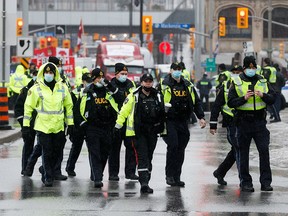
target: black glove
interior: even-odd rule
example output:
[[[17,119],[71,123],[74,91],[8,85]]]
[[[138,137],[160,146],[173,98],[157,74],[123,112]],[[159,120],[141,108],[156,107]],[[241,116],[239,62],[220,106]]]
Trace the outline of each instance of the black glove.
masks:
[[[121,129],[114,127],[113,130],[113,139],[116,140],[121,139]]]
[[[67,132],[68,133],[65,135],[69,135],[69,138],[71,142],[73,142],[75,134],[74,135],[75,128],[74,130],[74,125],[68,125]]]
[[[116,87],[115,87],[111,84],[112,83],[108,81],[108,80],[104,78],[100,81],[109,91],[114,92],[116,91]]]
[[[31,136],[30,127],[24,126],[23,125],[21,132],[22,130],[22,137],[25,138],[29,138]]]

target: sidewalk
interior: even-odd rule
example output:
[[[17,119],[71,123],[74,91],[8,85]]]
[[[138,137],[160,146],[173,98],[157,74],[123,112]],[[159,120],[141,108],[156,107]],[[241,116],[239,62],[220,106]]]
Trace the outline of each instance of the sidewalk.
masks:
[[[15,118],[14,117],[14,112],[10,110],[9,111],[9,125],[13,128],[10,130],[0,130],[0,145],[11,142],[20,138],[21,138],[21,129],[19,124]]]

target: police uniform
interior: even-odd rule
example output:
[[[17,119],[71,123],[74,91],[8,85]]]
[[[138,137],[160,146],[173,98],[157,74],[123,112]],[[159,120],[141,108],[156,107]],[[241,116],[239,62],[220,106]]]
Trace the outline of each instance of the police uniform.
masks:
[[[29,158],[33,151],[34,142],[36,133],[37,132],[33,129],[35,120],[37,113],[35,109],[32,114],[32,117],[30,125],[30,130],[25,131],[23,132],[22,130],[22,136],[24,143],[22,150],[22,167],[21,174],[31,176],[33,172],[33,168],[29,173],[26,173],[26,169],[28,161]],[[31,80],[26,87],[23,88],[20,92],[15,104],[14,115],[16,119],[17,119],[21,126],[22,129],[23,125],[24,109],[24,104],[29,90],[34,84],[36,80],[38,71],[34,70],[32,73],[33,76]]]
[[[93,82],[83,93],[83,97],[81,99],[79,107],[80,113],[80,125],[86,133],[86,141],[89,155],[89,159],[91,170],[91,175],[90,179],[94,182],[94,187],[101,188],[103,185],[102,181],[103,179],[103,172],[105,168],[108,158],[111,147],[112,141],[112,130],[115,123],[116,118],[118,110],[118,106],[113,97],[113,96],[117,91],[106,79],[104,82],[104,74],[98,67],[91,72],[91,75]],[[106,89],[105,84],[109,90]]]
[[[216,97],[215,101],[211,110],[210,123],[210,134],[212,130],[216,132],[217,128],[217,124],[220,111],[223,117],[222,127],[226,127],[227,131],[227,139],[231,146],[231,149],[224,160],[213,173],[214,177],[217,178],[218,184],[223,185],[227,185],[227,183],[224,179],[225,175],[230,169],[236,161],[237,167],[238,169],[239,160],[239,156],[237,143],[236,136],[236,126],[235,126],[233,110],[227,105],[228,99],[228,94],[230,85],[230,81],[224,81]]]
[[[76,176],[75,167],[75,165],[81,152],[82,147],[85,139],[85,130],[84,132],[80,126],[79,127],[80,122],[77,122],[77,118],[75,118],[74,121],[75,129],[74,133],[71,137],[70,135],[70,140],[72,143],[68,159],[67,160],[66,168],[65,169],[69,177],[70,176]],[[86,73],[82,75],[82,83],[80,90],[79,88],[75,88],[71,94],[75,94],[77,98],[76,101],[73,101],[74,106],[73,109],[74,116],[76,116],[76,113],[80,111],[76,109],[78,108],[77,104],[79,100],[80,102],[83,95],[83,93],[84,89],[90,85],[91,85],[92,80],[90,74]]]
[[[20,92],[23,87],[27,86],[27,85],[29,81],[26,75],[25,74],[25,69],[22,65],[18,65],[16,68],[16,69],[15,73],[10,76],[9,87],[9,109],[14,109],[15,103]]]
[[[141,185],[140,193],[153,193],[153,189],[149,188],[149,183],[151,175],[153,154],[157,143],[157,134],[163,133],[165,115],[163,98],[160,92],[153,88],[152,85],[148,88],[145,83],[153,83],[153,77],[149,74],[145,74],[140,78],[141,86],[128,95],[119,113],[115,126],[116,130],[122,128],[126,120],[126,136],[135,138],[135,146],[138,158],[138,169],[139,181]]]
[[[72,129],[73,123],[73,115],[72,111],[73,103],[68,89],[61,81],[57,67],[52,63],[46,63],[40,67],[37,79],[37,83],[29,90],[25,103],[23,127],[30,127],[30,121],[34,108],[37,112],[34,129],[37,131],[39,142],[42,148],[42,159],[43,165],[42,180],[45,186],[52,186],[55,175],[54,173],[57,161],[62,153],[63,146],[62,145],[62,139],[64,132],[64,121],[66,120],[70,132],[73,133]]]
[[[251,140],[254,139],[259,153],[260,165],[260,176],[261,190],[266,191],[270,191],[274,189],[271,187],[272,177],[269,156],[269,151],[270,133],[266,126],[266,106],[274,103],[274,96],[275,92],[266,79],[256,74],[256,70],[257,66],[254,57],[248,56],[250,57],[245,57],[243,62],[244,72],[239,77],[234,79],[230,88],[228,96],[228,106],[235,109],[235,116],[237,124],[237,141],[239,149],[240,162],[239,165],[240,181],[241,191],[254,192],[251,174],[249,174],[249,153]]]
[[[229,72],[226,68],[226,65],[222,63],[222,64],[219,65],[219,69],[220,73],[217,76],[215,80],[216,88],[216,92],[218,92],[218,91],[221,86],[223,82],[224,81],[228,81],[231,77],[231,75],[230,70]]]
[[[173,186],[183,186],[186,184],[180,180],[184,159],[185,149],[187,145],[190,138],[190,134],[188,126],[188,121],[192,111],[194,111],[198,119],[203,119],[199,122],[205,126],[204,113],[201,102],[193,86],[193,84],[184,79],[179,72],[180,69],[178,65],[173,62],[171,66],[173,72],[167,76],[164,80],[161,87],[164,98],[165,104],[169,104],[173,105],[169,109],[167,113],[167,136],[164,136],[163,138],[167,145],[166,164],[166,184]]]
[[[126,127],[126,123],[121,129],[121,133],[119,137],[114,137],[108,163],[109,165],[109,180],[119,181],[119,176],[118,178],[120,163],[120,153],[122,141],[123,141],[125,148],[125,178],[133,180],[138,180],[138,176],[135,175],[136,169],[136,160],[135,149],[131,137],[126,137],[125,135]],[[118,105],[118,109],[120,110],[128,94],[136,87],[134,82],[128,79],[127,80],[127,75],[121,75],[117,78],[115,77],[111,79],[111,84],[118,89],[118,93],[115,99]],[[122,71],[126,71],[128,74],[128,69],[124,64],[120,63],[115,63],[115,76]]]

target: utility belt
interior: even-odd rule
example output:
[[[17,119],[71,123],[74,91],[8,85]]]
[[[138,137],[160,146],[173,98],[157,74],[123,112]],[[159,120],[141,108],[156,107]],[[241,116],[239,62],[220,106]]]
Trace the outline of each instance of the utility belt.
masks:
[[[262,110],[250,112],[237,111],[236,114],[236,121],[238,120],[242,121],[241,120],[245,121],[252,122],[256,120],[265,120],[267,115],[266,110],[264,109]]]

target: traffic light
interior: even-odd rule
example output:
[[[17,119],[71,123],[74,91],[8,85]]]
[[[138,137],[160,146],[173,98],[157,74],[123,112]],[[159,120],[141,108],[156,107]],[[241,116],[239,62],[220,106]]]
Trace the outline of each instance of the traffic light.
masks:
[[[42,49],[47,47],[47,39],[45,38],[39,38],[39,48]]]
[[[65,48],[69,48],[70,50],[71,44],[71,43],[69,39],[64,39],[62,43],[62,47]]]
[[[102,36],[101,39],[102,43],[103,42],[107,41],[107,37],[106,36]]]
[[[223,36],[222,37],[226,36],[226,18],[224,17],[219,17],[219,21],[218,30],[219,36]]]
[[[153,26],[152,20],[152,16],[142,16],[142,33],[145,34],[152,34],[153,30],[152,24]]]
[[[194,34],[195,28],[189,28],[190,32],[190,48],[193,49],[195,48],[195,39]],[[194,33],[191,33],[192,32]]]
[[[237,28],[248,28],[248,8],[237,8]]]
[[[21,18],[17,18],[16,23],[16,35],[18,36],[22,36],[23,21],[23,19]]]
[[[284,58],[285,52],[285,45],[282,41],[280,44],[279,42],[279,56],[280,58]]]
[[[52,38],[53,37],[49,36],[47,38],[47,45],[48,47],[51,46]]]

